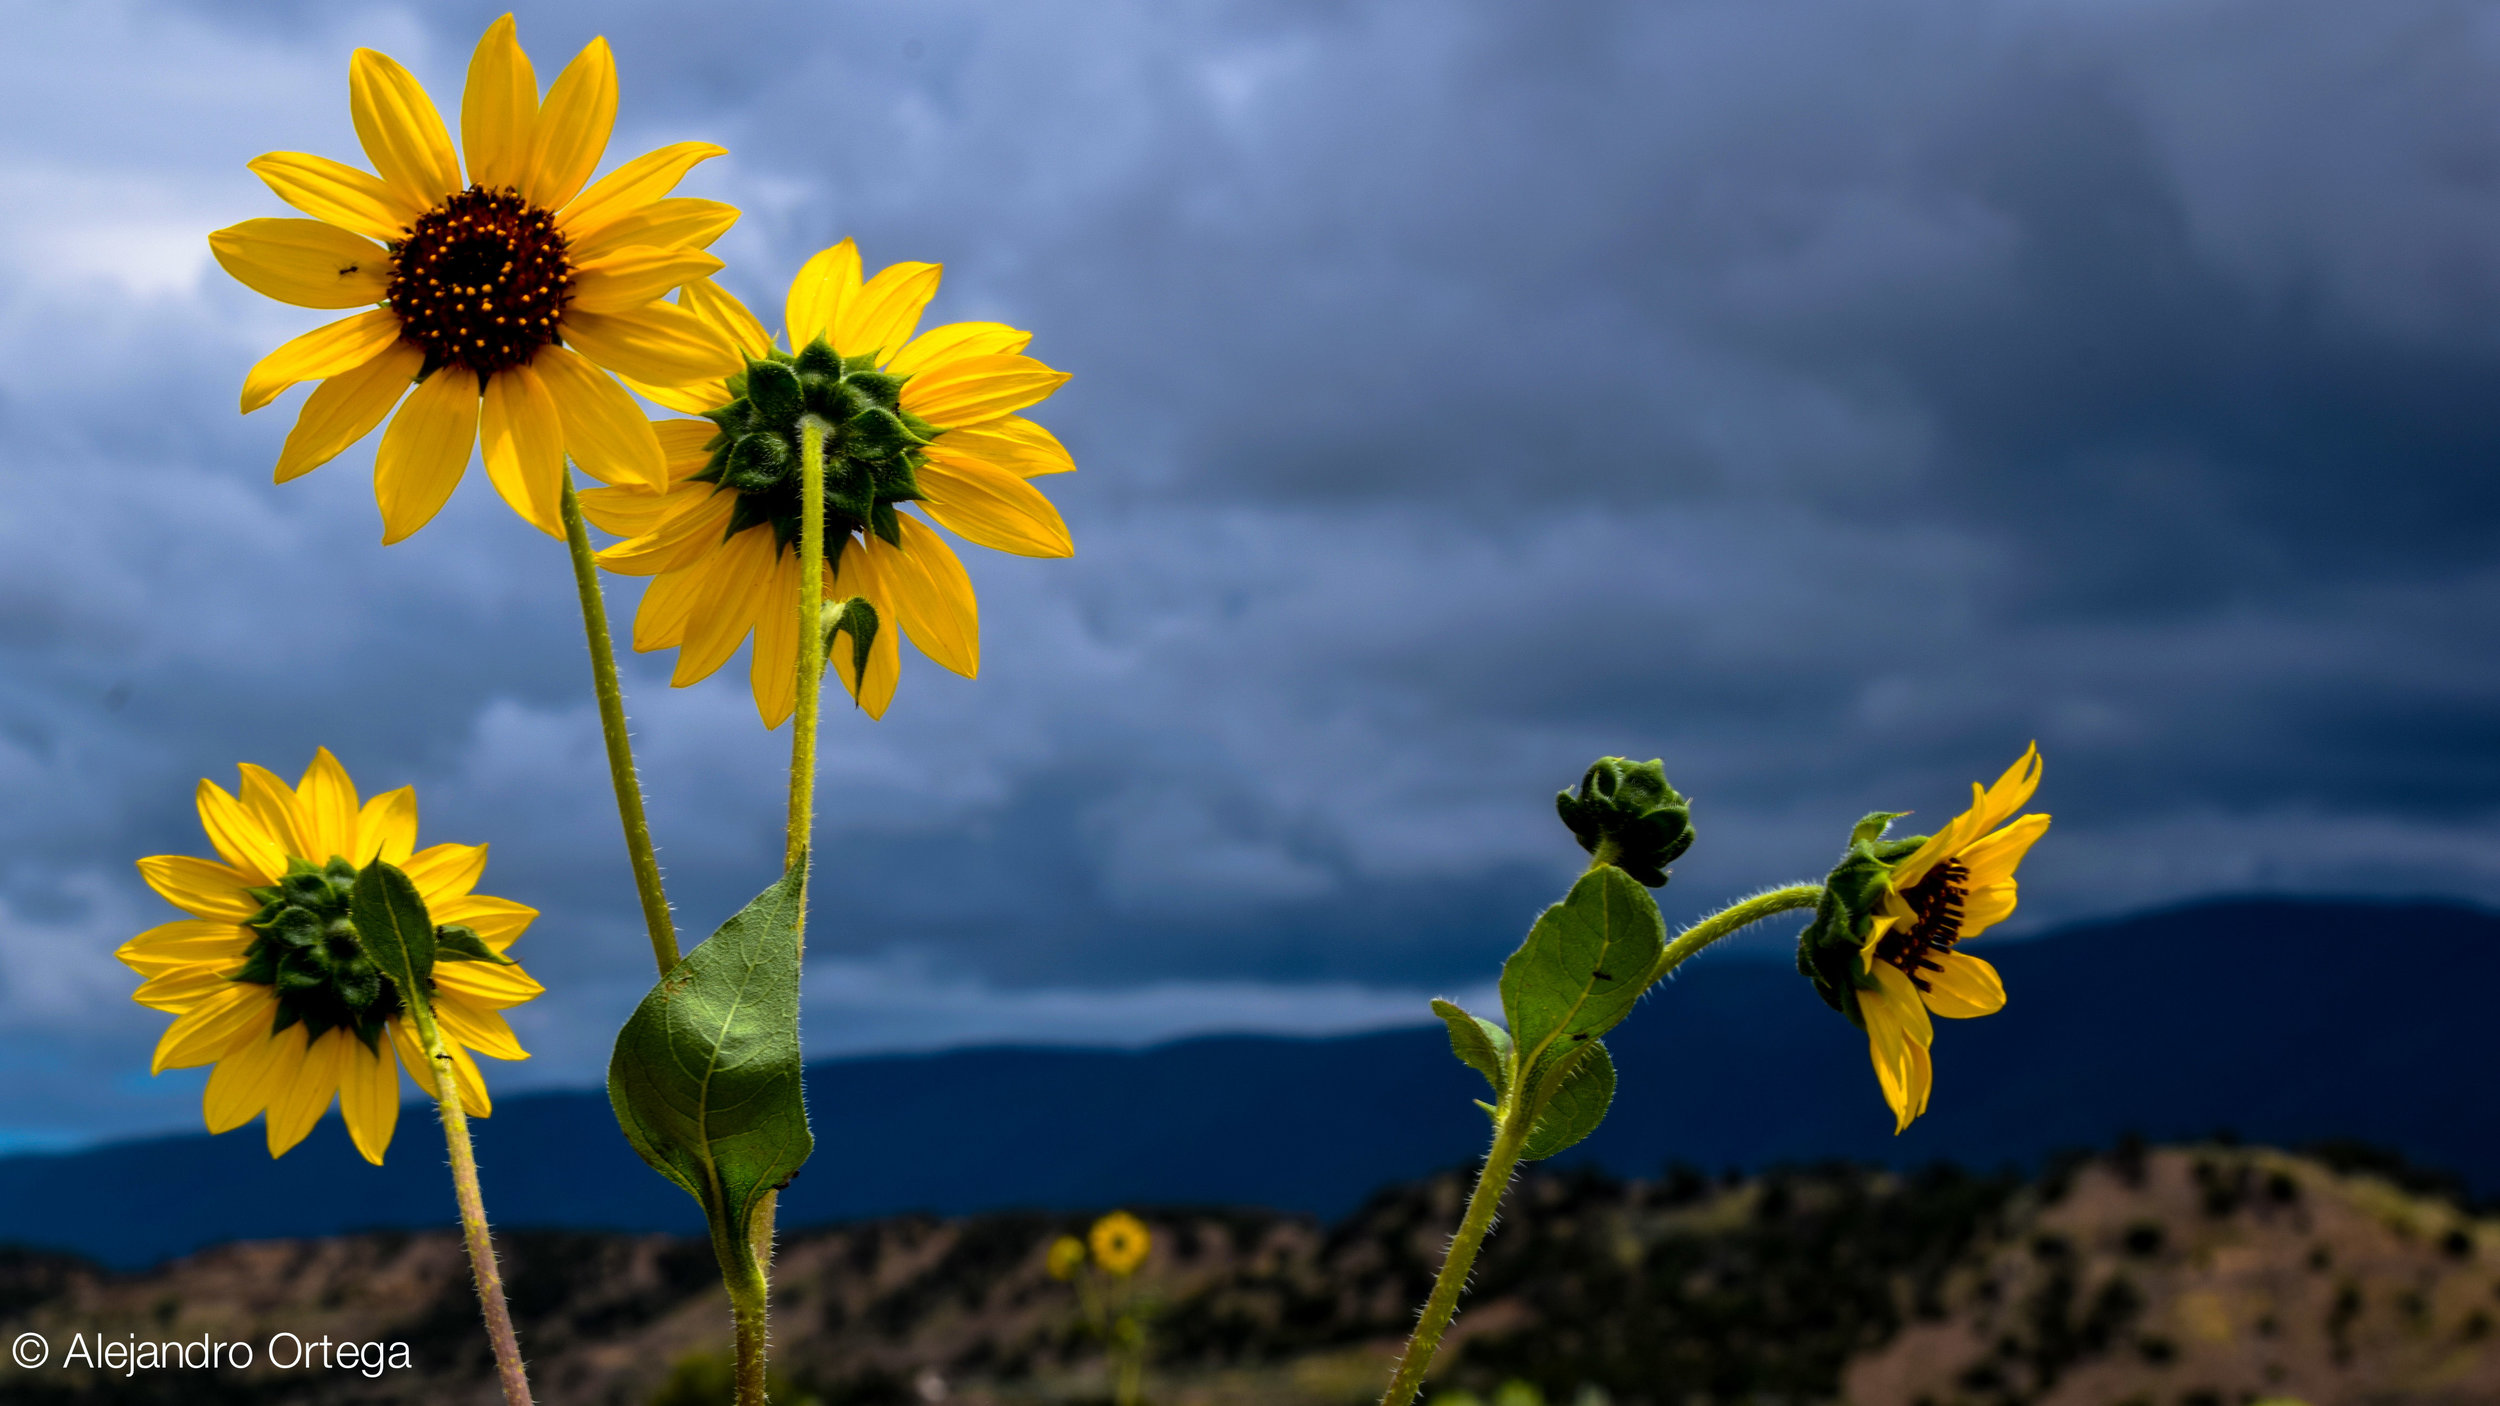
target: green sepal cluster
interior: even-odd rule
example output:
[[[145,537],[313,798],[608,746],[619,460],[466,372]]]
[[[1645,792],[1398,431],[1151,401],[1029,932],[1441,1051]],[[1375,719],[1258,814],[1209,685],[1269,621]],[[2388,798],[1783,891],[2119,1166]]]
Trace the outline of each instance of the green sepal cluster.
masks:
[[[1615,865],[1651,889],[1667,883],[1666,866],[1684,853],[1694,840],[1688,800],[1667,783],[1660,760],[1636,763],[1622,757],[1602,757],[1589,766],[1577,789],[1556,795],[1557,815],[1598,863]]]
[[[727,530],[729,536],[769,521],[779,547],[789,547],[799,537],[802,508],[802,440],[810,419],[823,426],[825,463],[824,506],[827,565],[831,570],[852,533],[867,531],[899,546],[901,529],[894,505],[920,498],[917,476],[922,449],[940,432],[899,405],[903,377],[879,371],[870,356],[844,358],[819,337],[793,355],[773,349],[727,380],[733,400],[705,416],[720,428],[709,444],[710,460],[693,478],[739,493]]]
[[[795,1175],[814,1147],[804,1104],[798,1022],[801,969],[800,924],[806,900],[803,860],[679,961],[644,998],[617,1037],[607,1078],[612,1107],[630,1143],[647,1163],[699,1201],[718,1238],[743,1244],[758,1205]]]
[[[333,857],[323,866],[295,858],[275,884],[248,890],[263,905],[245,924],[256,935],[234,980],[273,987],[278,1005],[272,1034],[304,1023],[309,1043],[338,1028],[350,1029],[369,1049],[379,1050],[388,1019],[403,1010],[401,992],[368,955],[352,917],[352,895],[359,871],[343,857]]]
[[[1874,985],[1858,954],[1871,933],[1894,868],[1924,844],[1927,836],[1885,839],[1888,827],[1904,813],[1874,812],[1853,826],[1845,853],[1826,878],[1814,918],[1800,934],[1795,964],[1826,1004],[1863,1028],[1856,992]]]

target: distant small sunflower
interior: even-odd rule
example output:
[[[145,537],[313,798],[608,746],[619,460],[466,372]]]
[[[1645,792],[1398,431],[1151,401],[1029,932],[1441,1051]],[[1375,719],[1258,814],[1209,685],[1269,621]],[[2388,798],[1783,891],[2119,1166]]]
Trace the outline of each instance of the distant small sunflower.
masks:
[[[1046,1266],[1052,1278],[1063,1281],[1072,1280],[1086,1262],[1087,1252],[1084,1242],[1073,1236],[1061,1236],[1051,1243],[1047,1253]]]
[[[705,248],[738,218],[732,206],[667,195],[695,164],[724,152],[710,143],[682,142],[640,157],[586,187],[609,141],[618,92],[606,41],[594,38],[542,98],[509,14],[488,28],[471,59],[461,113],[467,172],[436,109],[412,74],[385,54],[358,48],[350,63],[351,116],[379,177],[315,155],[273,152],[249,163],[281,198],[315,219],[255,219],[215,232],[209,242],[221,266],[253,290],[299,307],[339,309],[379,305],[291,340],[247,374],[240,408],[257,411],[299,381],[317,381],[282,449],[274,477],[283,483],[320,466],[390,418],[376,458],[375,487],[388,543],[404,539],[432,519],[455,489],[477,445],[498,492],[525,520],[558,537],[565,458],[605,481],[661,485],[665,460],[648,421],[610,371],[658,386],[722,377],[737,361],[715,332],[661,296],[722,266]]]
[[[270,1155],[279,1157],[305,1138],[336,1095],[352,1139],[366,1160],[381,1164],[399,1113],[401,1066],[427,1091],[434,1083],[396,985],[366,957],[348,919],[348,892],[360,867],[379,858],[403,870],[417,887],[435,924],[469,930],[459,938],[496,959],[437,960],[432,998],[465,1111],[485,1117],[492,1107],[471,1050],[508,1061],[527,1058],[499,1011],[541,995],[543,988],[502,954],[537,915],[534,908],[472,892],[486,865],[487,847],[445,843],[416,851],[417,811],[413,790],[401,788],[362,802],[344,768],[323,748],[294,788],[258,766],[242,765],[240,798],[203,779],[196,805],[219,860],[169,855],[138,861],[146,882],[190,917],[151,929],[124,944],[116,955],[145,979],[133,999],[177,1016],[157,1046],[151,1071],[214,1064],[203,1100],[207,1127],[222,1134],[265,1112]]]
[[[1143,1262],[1151,1248],[1151,1238],[1146,1225],[1125,1211],[1116,1211],[1097,1220],[1088,1235],[1094,1260],[1113,1275],[1124,1277],[1134,1272]]]
[[[879,620],[863,670],[848,647],[833,649],[830,663],[864,711],[881,717],[899,681],[898,633],[942,666],[969,678],[979,669],[978,607],[966,570],[937,531],[899,508],[912,503],[933,522],[977,544],[1026,557],[1070,557],[1074,548],[1058,511],[1027,479],[1075,468],[1067,452],[1047,430],[1016,413],[1048,397],[1068,376],[1021,354],[1032,334],[996,323],[956,323],[911,335],[941,276],[938,264],[898,263],[863,283],[857,247],[847,240],[811,258],[791,287],[785,307],[792,351],[781,351],[750,311],[708,282],[687,285],[678,302],[715,326],[749,358],[737,376],[682,388],[643,387],[651,399],[707,418],[656,424],[669,461],[664,492],[618,487],[584,494],[584,512],[603,529],[629,539],[601,553],[601,565],[622,574],[654,577],[635,618],[635,650],[678,649],[672,684],[685,686],[712,675],[752,632],[751,686],[763,723],[775,728],[793,711],[799,638],[800,422],[809,415],[826,422],[825,599],[867,599]]]

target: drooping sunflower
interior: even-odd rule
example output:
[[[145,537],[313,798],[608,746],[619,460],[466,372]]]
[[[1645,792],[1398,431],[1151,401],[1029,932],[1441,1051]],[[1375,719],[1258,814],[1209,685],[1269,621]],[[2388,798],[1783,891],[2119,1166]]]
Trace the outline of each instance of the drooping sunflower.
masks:
[[[954,323],[912,335],[942,273],[938,264],[900,263],[863,282],[858,249],[848,239],[808,260],[785,303],[790,351],[781,350],[750,311],[708,281],[686,285],[677,302],[727,335],[747,359],[735,376],[680,388],[643,387],[659,403],[707,417],[655,424],[668,456],[667,488],[657,493],[623,485],[584,494],[584,513],[605,530],[628,539],[602,552],[601,564],[618,573],[653,577],[635,617],[635,650],[679,649],[672,684],[685,687],[716,672],[752,632],[751,689],[766,727],[777,727],[794,709],[798,629],[801,422],[810,415],[826,423],[826,599],[866,599],[878,616],[864,668],[849,647],[834,647],[830,663],[863,710],[881,717],[899,681],[898,633],[942,666],[968,677],[978,672],[978,608],[968,575],[946,540],[902,505],[974,543],[1021,556],[1065,557],[1074,551],[1061,515],[1027,479],[1074,469],[1070,455],[1048,431],[1017,413],[1048,397],[1068,376],[1021,354],[1032,334],[992,322]]]
[[[2037,789],[2042,764],[2035,744],[1989,788],[1973,783],[1973,804],[1894,867],[1882,891],[1880,908],[1858,958],[1876,985],[1858,992],[1875,1070],[1900,1131],[1925,1110],[1932,1086],[1930,1013],[1952,1019],[1992,1015],[2006,1004],[2005,988],[1994,966],[1956,946],[2010,916],[2017,903],[2016,867],[2051,822],[2047,814],[2015,815]]]
[[[537,914],[525,905],[472,892],[486,865],[487,847],[444,843],[416,850],[417,808],[413,790],[403,787],[362,802],[341,764],[322,748],[295,788],[258,766],[242,765],[239,797],[204,779],[197,788],[197,808],[218,860],[168,854],[139,860],[140,872],[156,891],[190,916],[143,932],[118,949],[119,958],[145,978],[133,999],[176,1016],[156,1047],[152,1071],[214,1064],[203,1101],[210,1132],[228,1132],[264,1112],[270,1155],[281,1156],[308,1135],[336,1095],[353,1142],[367,1160],[381,1164],[398,1116],[402,1066],[428,1092],[434,1083],[396,985],[366,957],[347,917],[350,889],[361,866],[378,859],[404,870],[449,939],[434,969],[433,1005],[451,1060],[463,1109],[487,1117],[492,1105],[471,1051],[510,1061],[527,1058],[500,1011],[539,996],[544,989],[503,954]]]
[[[705,248],[738,217],[730,205],[668,195],[694,165],[724,151],[701,141],[665,146],[589,183],[608,142],[618,96],[614,63],[604,39],[593,39],[542,96],[509,14],[488,28],[473,54],[461,107],[466,175],[441,117],[413,75],[385,54],[358,48],[349,65],[354,128],[378,176],[315,155],[271,152],[249,165],[282,199],[315,219],[251,219],[209,237],[218,263],[253,290],[299,307],[371,308],[286,342],[250,370],[240,405],[250,414],[301,381],[317,381],[283,447],[274,476],[284,483],[323,464],[390,418],[376,457],[375,489],[389,543],[407,538],[440,511],[479,445],[495,488],[526,521],[561,537],[559,498],[567,455],[603,482],[662,485],[665,458],[645,416],[609,371],[663,387],[721,377],[738,361],[712,329],[662,296],[722,266]]]

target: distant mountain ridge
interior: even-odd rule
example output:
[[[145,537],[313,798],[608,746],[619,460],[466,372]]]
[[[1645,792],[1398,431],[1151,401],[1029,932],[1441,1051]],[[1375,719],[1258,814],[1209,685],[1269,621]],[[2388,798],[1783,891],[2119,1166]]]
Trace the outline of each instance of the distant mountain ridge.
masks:
[[[2484,1195],[2500,1190],[2500,1105],[2489,1095],[2490,1000],[2500,988],[2500,916],[2449,904],[2237,900],[2208,902],[1990,947],[2012,997],[1998,1017],[1940,1024],[1931,1113],[1895,1140],[1857,1034],[1781,964],[1705,956],[1608,1038],[1622,1076],[1616,1106],[1600,1133],[1565,1157],[1643,1174],[1672,1159],[1716,1169],[1844,1157],[1904,1165],[1947,1159],[1982,1168],[2110,1142],[2130,1130],[2159,1141],[2233,1132],[2282,1146],[2353,1137],[2457,1173]],[[1376,1187],[1468,1160],[1486,1139],[1478,1077],[1452,1059],[1438,1027],[1329,1039],[1215,1036],[1133,1051],[1009,1047],[825,1061],[808,1071],[816,1157],[782,1198],[782,1224],[796,1226],[899,1212],[1143,1204],[1252,1204],[1338,1216]],[[438,1157],[403,1151],[380,1169],[361,1162],[330,1118],[302,1148],[273,1164],[255,1133],[173,1136],[0,1160],[0,1239],[66,1249],[130,1267],[221,1241],[442,1224],[452,1215]],[[601,1091],[514,1095],[475,1128],[489,1203],[502,1225],[694,1232],[702,1224],[691,1202],[637,1161],[616,1129]]]

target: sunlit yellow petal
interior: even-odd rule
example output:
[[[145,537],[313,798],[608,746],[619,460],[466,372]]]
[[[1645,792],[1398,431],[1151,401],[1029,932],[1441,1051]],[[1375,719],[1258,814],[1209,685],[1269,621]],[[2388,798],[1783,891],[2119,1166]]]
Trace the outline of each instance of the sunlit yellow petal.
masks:
[[[351,117],[360,140],[375,169],[396,194],[429,209],[463,187],[460,170],[451,139],[436,109],[412,74],[394,60],[373,50],[358,48],[350,59]]]
[[[202,779],[195,790],[195,802],[204,830],[220,857],[253,885],[272,883],[287,870],[287,858],[281,843],[230,794],[210,780]]]
[[[690,500],[711,496],[711,485],[696,485],[693,492],[682,486],[659,492],[637,487],[599,487],[582,492],[579,496],[584,515],[592,525],[609,534],[631,539],[646,535],[687,508]],[[642,572],[628,572],[624,574],[651,574]],[[603,551],[602,564],[608,564]]]
[[[413,850],[418,827],[417,804],[413,788],[402,787],[369,799],[360,809],[357,820],[357,851],[350,857],[361,865],[378,858],[395,866],[404,866]]]
[[[251,1039],[219,1062],[211,1073],[203,1098],[203,1112],[209,1132],[220,1135],[245,1124],[264,1110],[282,1078],[290,1078],[302,1059],[305,1029],[299,1024],[274,1036]]]
[[[632,645],[636,652],[647,652],[679,646],[684,638],[695,604],[709,592],[713,564],[708,560],[695,566],[659,575],[647,588],[636,614]]]
[[[599,555],[600,566],[622,575],[653,576],[689,568],[720,547],[738,498],[734,493],[706,493],[692,507],[672,514],[653,531],[608,548]]]
[[[493,484],[513,511],[551,537],[564,538],[560,505],[564,474],[564,434],[554,398],[531,366],[519,365],[493,375],[486,384],[479,427],[480,452]]]
[[[585,358],[564,346],[543,347],[531,365],[553,397],[564,433],[565,451],[578,466],[603,482],[657,488],[665,484],[666,462],[648,418],[627,392]]]
[[[1013,413],[1044,400],[1070,377],[1021,354],[957,357],[909,379],[903,385],[900,398],[904,409],[940,427],[967,426]]]
[[[2051,824],[2051,816],[2036,813],[2022,817],[1965,847],[1959,857],[1967,872],[1966,883],[1974,889],[2011,878],[2024,856]]]
[[[915,375],[944,361],[972,356],[1020,353],[1032,340],[1032,333],[994,322],[964,322],[944,325],[914,337],[884,365],[888,372],[899,375]]]
[[[245,762],[238,767],[241,780],[239,798],[248,813],[261,826],[266,829],[288,856],[323,864],[330,856],[316,851],[316,838],[293,788],[265,768]]]
[[[152,977],[180,967],[200,965],[222,965],[240,961],[254,937],[250,930],[234,923],[199,919],[183,919],[153,927],[124,943],[114,955],[142,977]]]
[[[919,506],[942,526],[979,545],[1028,557],[1072,557],[1072,540],[1057,509],[1025,480],[981,460],[948,452],[943,439],[930,447],[916,477],[923,494]]]
[[[401,323],[391,310],[379,307],[323,326],[288,341],[259,361],[247,375],[239,402],[246,415],[272,402],[288,388],[301,381],[343,375],[364,366],[399,340]]]
[[[1861,1010],[1870,1010],[1872,1004],[1881,1004],[1903,1031],[1906,1038],[1922,1045],[1933,1044],[1933,1031],[1925,1005],[1908,975],[1890,963],[1878,962],[1868,968],[1879,985],[1875,992],[1860,991]]]
[[[411,343],[399,340],[359,368],[327,379],[309,395],[284,445],[273,479],[285,483],[322,465],[373,430],[394,408],[423,364],[423,352]]]
[[[463,476],[477,439],[480,395],[475,376],[458,366],[445,366],[415,388],[390,422],[377,453],[374,488],[385,529],[383,540],[386,545],[400,542],[429,523],[445,504]]]
[[[533,154],[539,92],[532,65],[517,41],[513,15],[507,14],[489,25],[473,53],[462,98],[461,136],[471,183],[492,190],[520,186]]]
[[[801,566],[797,552],[784,552],[778,557],[765,593],[767,604],[758,616],[750,664],[750,687],[761,718],[767,730],[777,728],[793,712],[797,690],[796,667],[802,633],[799,624],[801,585]],[[848,635],[837,639],[837,647],[849,648]]]
[[[901,547],[890,547],[880,538],[871,537],[864,546],[876,559],[876,573],[887,591],[892,612],[914,645],[939,665],[968,678],[977,675],[979,661],[978,608],[969,579],[956,555],[936,533],[909,516],[901,516]]]
[[[379,303],[386,296],[391,260],[385,248],[355,233],[320,220],[263,218],[250,220],[211,233],[209,240],[214,258],[230,275],[260,294],[297,306],[319,309],[342,309]]]
[[[325,857],[334,855],[361,862],[357,855],[359,798],[352,779],[326,747],[319,747],[295,788],[300,810],[307,821],[308,835],[316,852]]]
[[[204,999],[231,986],[234,969],[241,965],[240,955],[224,969],[208,965],[189,965],[148,978],[132,995],[136,1003],[155,1009],[179,1014],[194,1008]]]
[[[469,894],[482,874],[488,859],[489,846],[483,845],[439,844],[415,853],[401,867],[416,886],[430,909],[446,900]]]
[[[543,993],[544,988],[518,966],[472,962],[440,962],[435,969],[435,980],[447,992],[481,1009],[494,1010],[526,1002]],[[501,1059],[523,1057],[518,1055],[498,1055]]]
[[[942,266],[932,263],[902,263],[888,267],[864,285],[857,296],[846,300],[835,314],[827,340],[843,356],[875,356],[903,345],[940,283]]]
[[[333,160],[305,153],[272,152],[246,163],[282,200],[309,215],[367,238],[386,242],[400,240],[429,206],[392,189],[378,177]]]
[[[528,1052],[519,1045],[504,1017],[495,1009],[479,1008],[456,996],[439,1003],[438,1012],[446,1035],[478,1053],[502,1060],[513,1061],[528,1059]],[[443,969],[464,974],[481,963],[450,963]],[[508,972],[512,968],[496,968]]]
[[[677,304],[706,322],[719,332],[747,359],[762,359],[774,349],[770,333],[743,303],[708,279],[685,285],[677,294]]]
[[[1970,1018],[1994,1014],[2006,1004],[2006,993],[2000,976],[1990,963],[1964,952],[1946,952],[1935,955],[1936,968],[1924,973],[1929,984],[1924,1003],[1934,1015],[1952,1018]]]
[[[238,924],[257,914],[263,905],[245,891],[258,884],[253,877],[223,864],[187,856],[165,855],[146,857],[136,862],[144,880],[162,897],[196,918]]]
[[[721,202],[693,197],[668,197],[606,224],[592,237],[571,241],[569,252],[577,264],[589,264],[637,246],[661,250],[705,250],[735,224],[741,213],[737,207]]]
[[[346,1030],[332,1029],[310,1043],[292,1075],[271,1097],[265,1125],[268,1149],[273,1157],[281,1156],[302,1141],[315,1126],[337,1092],[345,1069],[348,1047],[356,1042]]]
[[[709,464],[712,442],[722,433],[712,422],[701,420],[652,421],[654,433],[661,445],[666,464],[666,479],[673,486],[688,487],[684,482]]]
[[[510,900],[473,894],[447,899],[429,909],[437,924],[461,924],[472,928],[488,946],[500,952],[521,936],[538,914],[538,910]]]
[[[707,142],[680,142],[646,154],[609,173],[558,212],[558,227],[571,239],[593,239],[613,223],[641,211],[668,195],[693,167],[703,161],[726,154],[726,149]]]
[[[859,707],[872,718],[880,718],[892,701],[899,679],[899,630],[895,628],[891,592],[878,569],[884,559],[855,548],[844,550],[829,597],[838,600],[859,597],[869,600],[879,610],[881,626],[875,634],[864,675],[853,668],[854,653],[846,635],[840,639],[829,663]]]
[[[345,1051],[340,1092],[340,1110],[354,1144],[369,1163],[381,1165],[394,1131],[400,1103],[399,1068],[390,1048],[370,1049],[359,1040],[351,1040]]]
[[[454,1084],[465,1112],[472,1117],[486,1117],[492,1112],[481,1073],[465,1049],[457,1042],[445,1041],[446,1052],[454,1067]],[[420,1089],[430,1097],[435,1095],[435,1082],[431,1065],[404,1021],[394,1019],[391,1023],[393,1041],[403,1066]]]
[[[692,281],[709,277],[723,266],[720,258],[698,249],[671,250],[634,245],[600,260],[577,265],[574,291],[566,321],[568,336],[574,329],[574,318],[583,313],[618,314],[631,312]]]
[[[532,157],[521,184],[520,191],[535,206],[555,210],[575,198],[596,167],[610,137],[619,93],[613,59],[604,37],[593,39],[565,68],[548,91],[533,138]]]
[[[640,381],[656,385],[673,385],[724,377],[744,368],[734,349],[704,322],[672,304],[654,302],[613,314],[569,309],[559,324],[568,344],[598,364]]]
[[[946,445],[951,452],[976,457],[1024,478],[1074,471],[1072,456],[1047,429],[1020,416],[1005,416],[976,425],[948,430],[937,442]]]
[[[267,987],[234,982],[224,991],[209,996],[176,1019],[161,1036],[152,1060],[151,1076],[168,1068],[194,1067],[220,1060],[242,1040],[264,1035],[274,1010],[274,998]]]
[[[694,603],[671,683],[682,688],[707,677],[725,662],[752,629],[758,602],[772,571],[776,549],[771,526],[761,525],[744,530],[724,544],[708,563],[705,592]]]
[[[786,302],[786,332],[794,352],[828,332],[834,318],[860,288],[860,261],[854,240],[847,239],[810,257],[790,286]]]

